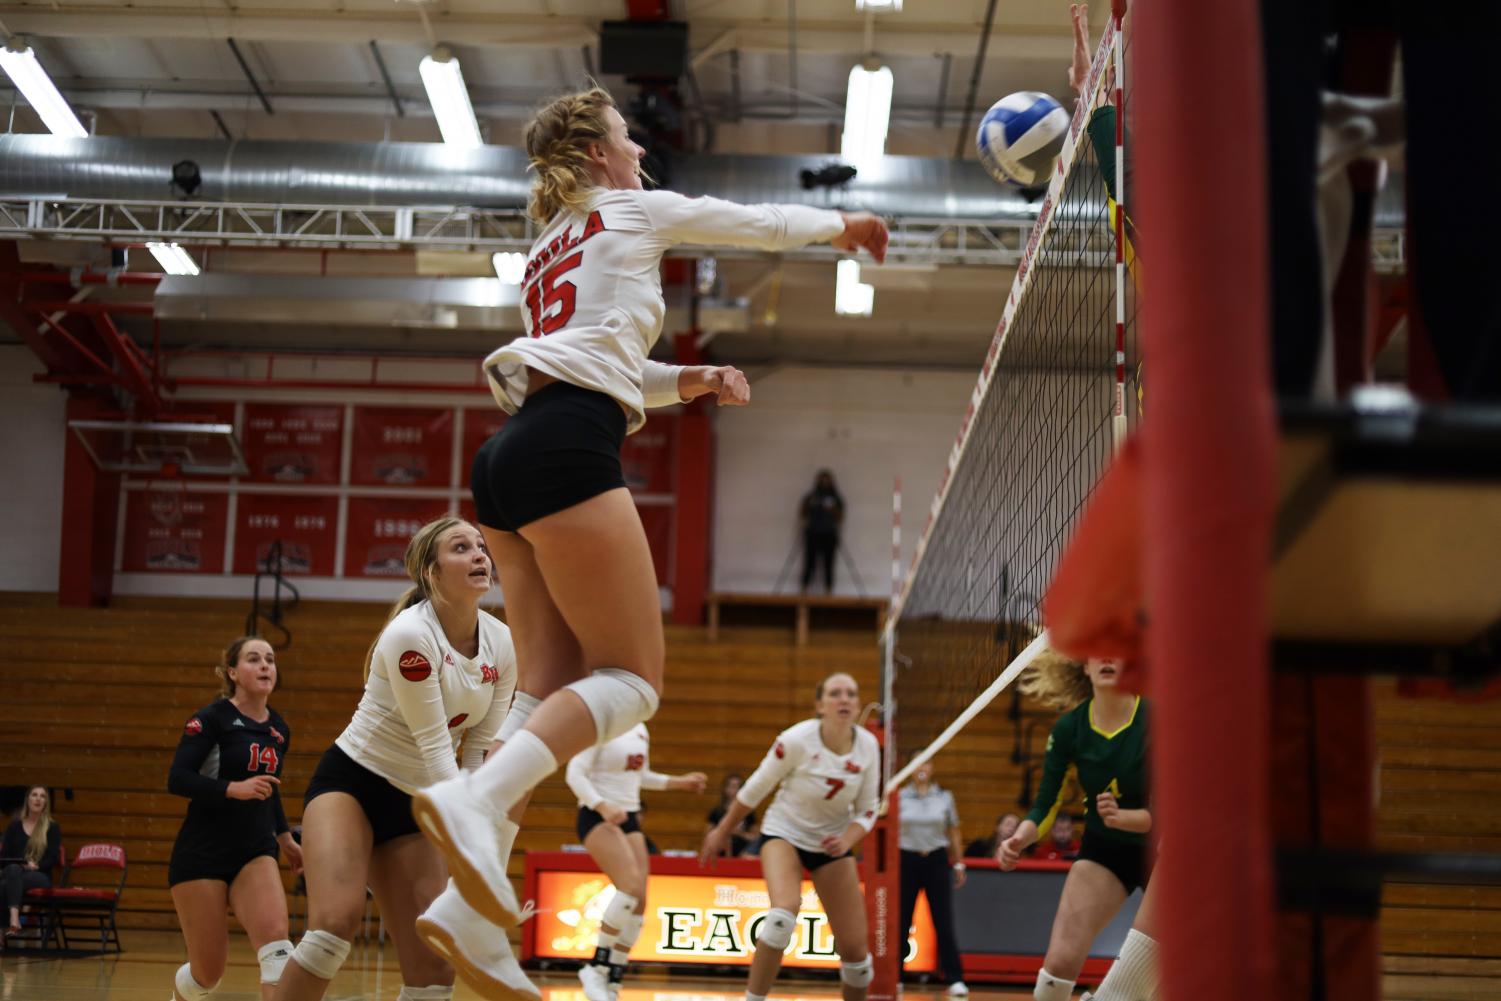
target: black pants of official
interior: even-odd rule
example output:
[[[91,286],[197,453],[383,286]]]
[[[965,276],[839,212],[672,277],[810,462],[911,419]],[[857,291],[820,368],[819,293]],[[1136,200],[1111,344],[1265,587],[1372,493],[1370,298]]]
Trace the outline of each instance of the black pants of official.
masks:
[[[934,925],[940,966],[945,980],[950,984],[963,980],[962,964],[958,948],[954,920],[952,872],[948,851],[944,849],[925,854],[903,850],[900,854],[900,874],[901,880],[900,919],[904,937],[910,933],[919,891],[926,893]]]
[[[839,535],[816,532],[804,532],[804,564],[801,585],[804,592],[808,589],[814,576],[817,565],[822,564],[825,589],[831,593],[833,589],[834,560],[839,544]]]

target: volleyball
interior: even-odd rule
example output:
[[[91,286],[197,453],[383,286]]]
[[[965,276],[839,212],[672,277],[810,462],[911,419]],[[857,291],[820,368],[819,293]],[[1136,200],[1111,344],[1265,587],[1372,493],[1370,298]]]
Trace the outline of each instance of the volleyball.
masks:
[[[1047,183],[1049,172],[1061,149],[1071,120],[1059,103],[1045,93],[1028,91],[1015,93],[1001,99],[988,110],[980,122],[977,137],[977,147],[980,161],[996,181],[1022,188],[1038,187]]]

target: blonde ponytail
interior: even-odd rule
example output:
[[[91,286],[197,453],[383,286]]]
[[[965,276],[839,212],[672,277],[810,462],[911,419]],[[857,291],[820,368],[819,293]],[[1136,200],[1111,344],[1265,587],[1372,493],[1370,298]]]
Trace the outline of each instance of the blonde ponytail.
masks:
[[[1022,673],[1019,680],[1019,688],[1022,694],[1052,709],[1062,712],[1070,711],[1093,696],[1092,685],[1082,663],[1052,651],[1047,651],[1037,657]]]
[[[610,94],[601,87],[594,87],[558,98],[540,109],[524,129],[524,142],[535,177],[527,210],[531,220],[543,227],[561,211],[580,213],[587,203],[595,183],[590,173],[589,144],[608,142],[609,124],[605,111],[617,107]]]
[[[364,678],[368,680],[376,651],[385,629],[401,612],[425,600],[442,601],[436,586],[437,561],[439,556],[439,543],[443,535],[452,528],[469,525],[465,520],[449,515],[445,515],[423,525],[410,540],[404,555],[405,570],[413,583],[393,604],[380,632],[368,650],[364,666]]]

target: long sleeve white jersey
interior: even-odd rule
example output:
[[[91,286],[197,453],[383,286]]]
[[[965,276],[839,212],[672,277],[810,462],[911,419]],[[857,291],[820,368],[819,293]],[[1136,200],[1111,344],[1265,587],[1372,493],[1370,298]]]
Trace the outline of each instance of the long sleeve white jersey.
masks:
[[[839,756],[823,744],[818,718],[797,723],[780,734],[758,768],[743,785],[735,798],[752,809],[776,786],[776,796],[762,818],[761,833],[777,836],[806,851],[822,852],[824,837],[842,834],[852,822],[860,824],[867,832],[874,826],[878,802],[879,746],[873,734],[857,726],[851,752]]]
[[[629,812],[640,810],[640,789],[659,790],[667,788],[669,776],[651,770],[649,762],[649,735],[645,724],[638,724],[624,734],[605,743],[583,751],[570,760],[565,775],[567,783],[578,798],[580,806],[596,810],[603,802]]]
[[[462,737],[464,769],[478,768],[509,710],[516,684],[516,658],[508,626],[486,612],[479,612],[479,647],[475,658],[465,658],[451,647],[430,603],[425,600],[402,611],[381,631],[363,694],[353,717],[335,742],[350,758],[409,793],[458,774],[456,751]]]
[[[627,433],[633,433],[645,423],[644,408],[681,403],[677,388],[680,367],[651,361],[647,356],[659,336],[666,309],[659,276],[662,255],[675,244],[713,244],[777,251],[832,239],[844,231],[843,217],[837,212],[796,205],[743,205],[709,197],[690,198],[668,191],[598,189],[582,214],[561,211],[540,234],[530,251],[521,289],[525,335],[492,352],[483,363],[494,397],[506,412],[516,414],[527,394],[528,366],[575,385],[609,394],[628,409]]]

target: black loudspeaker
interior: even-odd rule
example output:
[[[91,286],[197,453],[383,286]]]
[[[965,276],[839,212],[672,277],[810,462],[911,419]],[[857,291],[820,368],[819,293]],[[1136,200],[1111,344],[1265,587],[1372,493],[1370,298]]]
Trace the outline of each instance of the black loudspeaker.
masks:
[[[688,25],[681,21],[604,21],[600,31],[600,69],[602,73],[637,78],[676,80],[683,74],[686,65]]]

